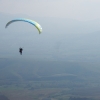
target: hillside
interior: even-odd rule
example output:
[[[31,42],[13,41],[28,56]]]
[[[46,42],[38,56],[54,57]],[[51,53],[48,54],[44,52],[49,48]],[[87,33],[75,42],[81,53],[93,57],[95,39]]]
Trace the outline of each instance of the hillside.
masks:
[[[9,58],[3,58],[1,59],[0,60],[0,94],[3,95],[4,95],[5,100],[21,100],[22,98],[25,100],[48,100],[48,99],[52,100],[52,98],[55,100],[60,100],[60,98],[68,100],[74,100],[78,99],[79,100],[83,100],[84,98],[87,100],[99,100],[100,97],[99,96],[100,90],[99,86],[100,82],[99,78],[100,74],[100,63],[86,62],[75,62],[55,61],[46,61],[30,59],[25,59],[19,58],[21,59]],[[1,99],[2,97],[2,96],[0,97]]]
[[[6,58],[8,59],[0,59],[0,83],[1,85],[3,81],[5,84],[6,84],[10,82],[13,84],[13,83],[25,81],[29,82],[30,81],[61,81],[68,81],[81,82],[85,83],[87,80],[88,82],[91,81],[97,82],[100,80],[98,80],[100,73],[99,63],[94,63],[78,62],[73,62],[57,61],[39,61],[23,59],[10,59]]]

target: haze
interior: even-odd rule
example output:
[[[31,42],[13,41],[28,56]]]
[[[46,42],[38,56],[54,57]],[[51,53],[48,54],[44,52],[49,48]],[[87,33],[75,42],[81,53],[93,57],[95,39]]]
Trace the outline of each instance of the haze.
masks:
[[[100,73],[100,15],[100,0],[0,0],[0,100],[77,100],[100,100],[100,79],[99,81]],[[17,18],[26,18],[34,20],[40,24],[43,29],[43,33],[39,34],[37,29],[32,25],[28,23],[23,22],[19,22],[13,23],[6,28],[5,27],[6,23],[11,20]],[[19,53],[19,49],[21,46],[23,49],[23,53],[21,56]]]
[[[65,18],[75,19],[79,20],[84,21],[96,19],[99,19],[100,17],[99,8],[100,10],[100,0],[29,0],[31,1],[25,0],[9,0],[11,1],[7,0],[0,0],[0,12],[8,13],[13,14],[24,14],[35,17],[35,16],[38,17],[48,17]]]
[[[57,0],[49,1],[45,0],[39,1],[41,0],[29,0],[31,1],[26,0],[22,0],[18,1],[13,0],[7,1],[9,0],[0,0],[0,21],[1,23],[0,28],[1,26],[0,32],[1,36],[0,43],[0,47],[1,57],[20,57],[20,55],[18,55],[18,49],[19,47],[23,47],[24,49],[23,53],[23,57],[31,57],[39,59],[47,59],[58,60],[56,59],[65,60],[70,60],[72,61],[77,59],[78,60],[82,59],[80,60],[91,61],[99,61],[99,53],[98,53],[100,49],[99,44],[99,36],[100,28],[99,30],[100,18],[99,10],[100,8],[100,1],[98,0],[61,0],[63,1]],[[41,25],[43,29],[43,33],[39,36],[38,32],[35,27],[26,23],[21,22],[12,24],[6,30],[5,27],[6,23],[10,20],[16,18],[18,18],[21,17],[32,19],[36,21]]]

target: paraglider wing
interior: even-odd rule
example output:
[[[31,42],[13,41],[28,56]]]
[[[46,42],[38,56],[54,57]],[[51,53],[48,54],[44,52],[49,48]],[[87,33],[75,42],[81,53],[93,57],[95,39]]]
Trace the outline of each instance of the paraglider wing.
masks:
[[[12,20],[7,23],[5,27],[6,28],[12,23],[14,22],[21,21],[27,22],[33,25],[38,29],[39,33],[39,35],[42,31],[42,27],[36,22],[35,21],[23,18],[19,18]]]

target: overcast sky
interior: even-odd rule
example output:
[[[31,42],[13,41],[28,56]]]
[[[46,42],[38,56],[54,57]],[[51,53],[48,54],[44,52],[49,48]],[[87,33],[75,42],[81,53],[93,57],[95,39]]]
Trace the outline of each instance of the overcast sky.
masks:
[[[100,19],[100,0],[0,0],[0,12],[15,14],[24,14],[34,17],[34,16],[49,17],[66,18],[76,19],[79,20],[83,21],[96,19]]]
[[[13,56],[13,57],[20,56],[19,53],[19,47],[24,47],[24,51],[23,52],[26,57],[32,55],[30,56],[40,58],[40,55],[42,60],[43,56],[46,60],[47,58],[54,59],[59,58],[63,59],[67,58],[73,60],[74,58],[80,60],[80,57],[87,60],[88,58],[94,60],[100,59],[98,55],[98,53],[100,50],[99,46],[100,40],[98,37],[100,37],[99,33],[100,29],[99,27],[100,23],[100,0],[0,0],[0,13],[8,13],[6,17],[6,14],[1,14],[0,18],[1,22],[0,29],[0,37],[1,35],[0,42],[0,57],[4,57]],[[32,34],[34,33],[38,33],[38,32],[32,25],[28,26],[30,24],[18,23],[14,24],[10,27],[6,29],[5,28],[5,24],[10,20],[11,16],[13,17],[11,18],[18,16],[29,16],[29,18],[32,18],[38,22],[42,26],[43,30],[43,31],[41,35],[37,34]],[[62,18],[67,18],[65,19],[67,20],[63,19]],[[29,33],[30,31],[30,34],[26,34]],[[51,17],[53,18],[48,18]],[[76,20],[71,20],[74,19]],[[87,21],[90,20],[92,21]],[[8,33],[10,34],[5,34]]]

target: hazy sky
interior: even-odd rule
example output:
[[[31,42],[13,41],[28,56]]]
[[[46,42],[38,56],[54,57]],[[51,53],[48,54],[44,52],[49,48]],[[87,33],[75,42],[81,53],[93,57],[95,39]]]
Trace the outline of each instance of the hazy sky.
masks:
[[[85,20],[100,19],[100,0],[0,0],[0,12],[15,14],[25,14],[30,16],[34,16],[49,17],[65,18],[69,18],[81,20]]]
[[[20,56],[19,53],[19,47],[24,47],[24,51],[23,52],[26,57],[31,55],[31,56],[35,58],[40,58],[40,56],[42,60],[43,56],[46,60],[47,58],[54,59],[64,59],[73,60],[74,58],[80,60],[80,57],[86,60],[90,59],[95,60],[100,59],[100,55],[99,57],[98,53],[100,50],[99,46],[100,44],[100,38],[99,40],[100,34],[99,36],[100,30],[99,26],[100,24],[100,0],[0,0],[0,13],[8,13],[6,17],[6,14],[1,14],[0,18],[1,22],[0,29],[0,37],[1,35],[0,42],[0,57],[4,57],[13,56],[13,57]],[[32,25],[28,26],[30,24],[18,23],[14,24],[8,28],[6,29],[5,30],[5,25],[10,19],[11,18],[18,16],[24,16],[26,17],[27,15],[37,21],[42,26],[43,30],[42,34],[41,35],[37,34],[33,34],[38,32]],[[53,17],[54,18],[49,18],[49,17]],[[87,20],[91,20],[92,21],[87,21]],[[77,21],[77,20],[81,20],[81,21]],[[82,21],[86,21],[84,22],[80,22]],[[30,31],[30,34],[26,34],[29,33]],[[15,16],[13,16],[14,13]],[[65,18],[67,19],[62,19]],[[76,20],[71,20],[74,19]],[[98,20],[93,20],[96,19]]]

